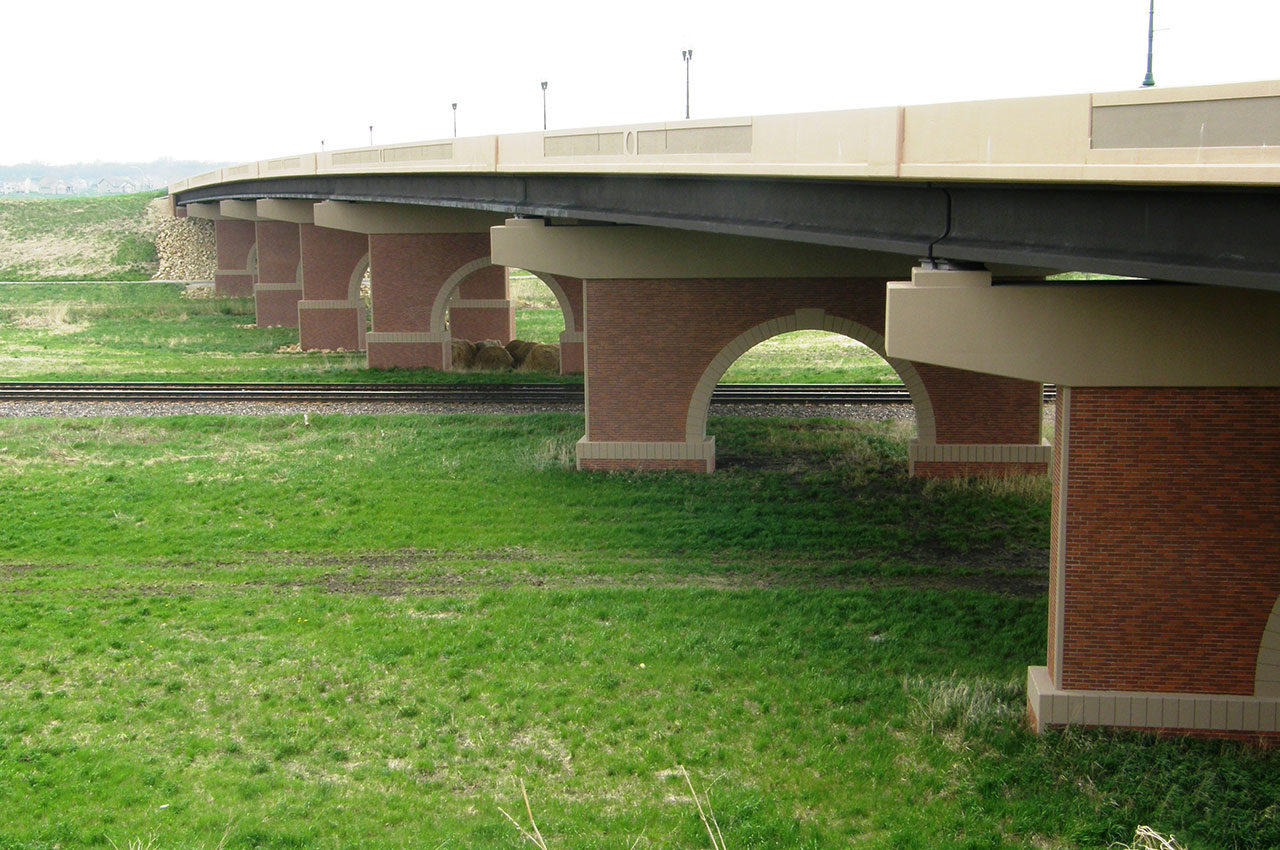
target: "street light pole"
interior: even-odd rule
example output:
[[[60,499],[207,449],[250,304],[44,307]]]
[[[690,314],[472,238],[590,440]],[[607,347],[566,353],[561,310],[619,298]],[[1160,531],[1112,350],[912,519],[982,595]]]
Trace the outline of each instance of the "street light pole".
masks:
[[[1142,84],[1143,87],[1153,87],[1155,84],[1152,69],[1153,37],[1154,33],[1154,0],[1150,0],[1148,44],[1146,74]]]
[[[547,128],[547,96],[546,94],[548,85],[548,81],[542,81],[541,84],[543,107],[543,126],[544,132]]]
[[[690,88],[689,81],[690,77],[689,74],[690,62],[692,58],[692,49],[682,50],[682,57],[686,66],[686,119],[690,119],[690,96],[689,98]]]
[[[456,139],[457,133],[457,119],[456,121],[457,113],[457,102],[454,102],[451,104],[453,112],[453,135]]]
[[[368,130],[369,128],[369,142],[371,148],[373,145],[373,125],[369,125]]]

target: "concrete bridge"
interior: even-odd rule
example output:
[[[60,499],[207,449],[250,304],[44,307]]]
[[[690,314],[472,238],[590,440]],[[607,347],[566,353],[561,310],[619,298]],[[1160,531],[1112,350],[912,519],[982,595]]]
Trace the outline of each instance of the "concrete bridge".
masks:
[[[1249,84],[501,135],[286,156],[223,169],[172,185],[175,213],[216,220],[220,292],[256,296],[259,324],[297,325],[304,348],[368,348],[370,365],[450,367],[453,337],[510,339],[513,325],[504,267],[529,268],[553,289],[566,318],[562,353],[565,370],[586,369],[587,425],[577,451],[579,468],[714,470],[715,445],[705,426],[711,389],[736,357],[768,336],[813,327],[851,336],[885,356],[911,390],[919,425],[909,453],[916,476],[1050,470],[1053,480],[1048,659],[1028,674],[1029,713],[1037,728],[1075,723],[1280,741],[1280,250],[1280,81]],[[1052,446],[1040,439],[1041,383],[1060,386]],[[1080,282],[1045,279],[1066,269],[1142,279]],[[372,329],[367,335],[358,284],[372,268]]]

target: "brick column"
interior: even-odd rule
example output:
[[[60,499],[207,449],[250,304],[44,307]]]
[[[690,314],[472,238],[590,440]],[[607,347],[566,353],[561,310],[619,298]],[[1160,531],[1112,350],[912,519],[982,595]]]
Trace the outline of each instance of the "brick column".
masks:
[[[257,322],[258,328],[275,327],[297,327],[298,321],[297,305],[302,296],[302,285],[299,279],[300,245],[299,224],[279,221],[257,221],[256,228],[258,251],[258,276],[254,288]]]
[[[714,467],[714,439],[705,434],[706,409],[714,384],[733,361],[750,347],[780,333],[811,327],[849,335],[884,355],[885,282],[881,279],[715,279],[711,280],[589,280],[585,282],[587,433],[578,446],[578,466],[590,469],[675,469],[710,472]],[[1039,385],[957,370],[929,368],[905,361],[890,360],[913,394],[922,444],[936,445],[939,437],[972,448],[972,454],[936,458],[916,467],[917,474],[958,474],[1029,469],[1044,471],[1048,453],[1039,443]]]
[[[443,326],[433,330],[431,323],[433,307],[446,288],[453,285],[455,275],[466,273],[466,267],[483,261],[489,254],[488,233],[452,233],[430,234],[370,234],[369,245],[372,286],[373,329],[367,336],[370,368],[423,368],[448,369],[451,365],[451,336]]]
[[[368,237],[363,234],[320,227],[310,224],[300,224],[300,248],[302,271],[302,298],[297,305],[300,346],[303,350],[326,349],[363,350],[365,346],[366,320],[365,304],[359,293],[359,281],[354,279],[368,250]]]
[[[1059,394],[1053,464],[1054,489],[1051,552],[1050,621],[1047,665],[1029,671],[1030,713],[1038,727],[1075,723],[1178,731],[1280,742],[1280,429],[1280,388],[1062,387]]]
[[[448,312],[451,337],[473,341],[486,340],[497,340],[505,344],[515,337],[513,302],[511,303],[506,268],[499,266],[488,266],[473,273],[461,284],[456,295],[450,303]]]
[[[219,296],[236,297],[252,296],[255,280],[254,271],[251,267],[252,254],[257,239],[254,222],[228,219],[215,221],[215,232],[217,267],[215,274],[215,291]]]

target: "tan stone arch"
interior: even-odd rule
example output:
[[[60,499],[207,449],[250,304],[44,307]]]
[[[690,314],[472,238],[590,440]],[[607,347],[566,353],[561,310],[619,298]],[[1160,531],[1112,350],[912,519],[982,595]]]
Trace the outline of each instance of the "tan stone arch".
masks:
[[[567,295],[554,276],[531,271],[532,274],[551,290],[557,301],[565,324],[565,331],[572,333],[577,326],[577,318],[573,311],[572,305]]]
[[[368,251],[355,263],[349,281],[347,291],[347,297],[349,301],[355,301],[361,298],[360,289],[365,273],[369,270],[370,258]]]
[[[795,313],[761,323],[732,340],[712,361],[699,379],[691,399],[686,420],[686,440],[690,442],[701,441],[706,437],[706,423],[713,390],[729,367],[744,353],[761,342],[784,333],[800,330],[822,330],[848,337],[867,346],[888,362],[901,378],[909,393],[916,411],[918,438],[922,441],[934,442],[935,436],[935,421],[929,396],[912,362],[887,357],[883,335],[847,318],[828,314],[824,309],[799,309]]]
[[[491,258],[486,255],[463,265],[450,275],[437,292],[433,302],[430,317],[429,332],[435,334],[443,334],[442,343],[446,352],[450,350],[448,331],[445,325],[445,315],[449,301],[458,288],[466,278],[475,272],[492,265]]]
[[[1280,598],[1278,596],[1264,630],[1258,654],[1255,678],[1255,696],[1262,698],[1280,698]]]

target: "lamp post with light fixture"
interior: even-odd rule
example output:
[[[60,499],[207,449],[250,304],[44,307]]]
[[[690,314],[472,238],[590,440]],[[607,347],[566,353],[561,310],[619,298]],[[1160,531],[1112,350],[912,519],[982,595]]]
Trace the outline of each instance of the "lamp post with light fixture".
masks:
[[[1149,12],[1149,23],[1148,44],[1146,74],[1142,84],[1143,87],[1154,87],[1155,85],[1152,68],[1153,39],[1154,31],[1154,0],[1151,0]]]
[[[690,77],[689,70],[692,57],[692,49],[682,50],[682,57],[686,66],[686,119],[690,119],[690,87],[689,83]]]
[[[547,128],[547,104],[546,95],[548,84],[545,80],[541,82],[543,113],[543,126],[544,132]]]

